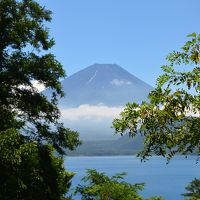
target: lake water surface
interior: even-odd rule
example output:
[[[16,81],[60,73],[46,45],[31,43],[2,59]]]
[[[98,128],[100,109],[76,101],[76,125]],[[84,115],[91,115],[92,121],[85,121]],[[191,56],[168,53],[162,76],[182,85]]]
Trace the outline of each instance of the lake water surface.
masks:
[[[103,156],[101,157],[67,157],[65,160],[65,166],[67,170],[72,171],[77,173],[73,180],[72,188],[79,183],[80,183],[81,179],[85,174],[85,169],[96,169],[101,172],[105,172],[106,174],[110,176],[120,172],[127,172],[128,174],[125,178],[125,180],[131,183],[146,183],[144,190],[141,194],[145,197],[156,196],[163,196],[165,200],[180,200],[184,198],[180,194],[185,192],[185,186],[195,178],[200,178],[200,163],[196,164],[196,156],[190,156],[186,159],[185,157],[181,156],[177,156],[172,159],[169,164],[166,164],[166,160],[160,157],[154,156],[150,158],[150,160],[145,163],[141,163],[139,159],[134,156]]]

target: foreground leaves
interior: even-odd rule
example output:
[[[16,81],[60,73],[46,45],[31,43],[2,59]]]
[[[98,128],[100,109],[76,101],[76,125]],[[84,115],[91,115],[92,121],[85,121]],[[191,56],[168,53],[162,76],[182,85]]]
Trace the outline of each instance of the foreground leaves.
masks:
[[[38,199],[49,200],[64,200],[70,199],[65,196],[71,183],[71,179],[75,174],[68,172],[65,171],[62,157],[54,157],[54,148],[49,145],[44,145],[42,146],[36,142],[31,142],[24,140],[26,139],[15,130],[13,129],[7,129],[9,130],[0,133],[0,190],[0,199],[9,200],[13,199],[20,200]]]
[[[200,155],[200,66],[199,68],[200,60],[200,35],[194,34],[194,33],[188,36],[192,38],[183,46],[181,51],[170,53],[167,57],[168,64],[163,66],[162,65],[163,73],[157,80],[157,86],[149,95],[149,102],[143,102],[140,104],[132,103],[128,103],[118,119],[114,119],[113,123],[116,133],[125,134],[129,134],[132,138],[137,134],[144,136],[144,150],[138,154],[143,159],[155,154],[158,155],[167,156],[168,160],[177,153],[185,155],[189,153]]]
[[[57,107],[57,100],[64,95],[61,87],[60,80],[65,77],[65,73],[60,62],[58,62],[53,54],[49,53],[49,51],[54,44],[54,40],[49,35],[49,30],[46,26],[47,22],[51,22],[51,12],[38,4],[35,0],[24,0],[20,1],[16,0],[1,0],[0,3],[0,131],[4,131],[8,128],[14,128],[20,130],[31,140],[36,140],[40,143],[48,142],[54,146],[59,153],[63,154],[67,148],[72,150],[80,144],[78,133],[65,128],[63,124],[59,122],[60,113]],[[34,87],[34,82],[37,82],[44,85],[44,86],[52,89],[53,93],[50,101]]]
[[[184,196],[186,200],[199,200],[200,198],[200,179],[196,179],[196,178],[186,187],[187,193],[183,194],[183,196]]]
[[[65,154],[66,149],[74,150],[80,143],[78,133],[64,127],[64,124],[59,122],[60,116],[60,112],[57,106],[58,101],[64,94],[61,87],[60,79],[66,76],[61,64],[50,51],[51,47],[54,45],[54,41],[49,35],[49,30],[46,26],[51,20],[51,11],[41,6],[35,0],[0,0],[0,199],[9,200],[30,200],[34,199],[51,200],[63,200],[68,198],[65,195],[69,188],[73,174],[66,172],[63,166],[63,160],[61,155]],[[52,96],[48,99],[34,87],[34,83],[39,83],[52,90]]]
[[[87,171],[87,175],[81,180],[86,183],[84,184],[86,185],[81,185],[79,184],[76,189],[76,194],[80,194],[82,200],[162,200],[162,198],[160,197],[155,197],[144,199],[137,193],[142,190],[143,190],[144,186],[144,184],[143,183],[137,184],[131,184],[129,183],[124,181],[124,177],[127,173],[123,173],[117,174],[111,177],[109,177],[103,173],[100,173],[95,170],[90,169],[88,170]]]

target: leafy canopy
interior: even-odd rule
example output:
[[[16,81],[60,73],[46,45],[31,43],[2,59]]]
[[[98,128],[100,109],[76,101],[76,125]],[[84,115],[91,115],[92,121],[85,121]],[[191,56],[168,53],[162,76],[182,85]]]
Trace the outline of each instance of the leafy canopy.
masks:
[[[97,172],[96,170],[90,169],[88,170],[87,171],[87,175],[81,180],[84,181],[85,185],[83,185],[79,184],[76,189],[76,194],[80,194],[82,200],[162,200],[162,198],[160,197],[155,197],[143,199],[138,193],[139,191],[143,190],[144,186],[144,184],[143,183],[139,184],[131,184],[124,181],[124,176],[127,174],[123,173],[117,174],[111,177],[109,177],[103,173]]]
[[[0,0],[0,184],[0,199],[13,200],[11,199],[22,200],[35,199],[62,200],[67,199],[66,194],[69,188],[73,174],[65,171],[62,157],[56,156],[55,149],[60,155],[64,154],[66,149],[73,150],[76,146],[80,144],[78,133],[66,128],[59,121],[60,114],[57,105],[58,98],[64,95],[61,87],[60,80],[66,76],[62,66],[50,52],[50,48],[54,45],[54,40],[49,37],[49,31],[45,24],[51,21],[51,12],[43,7],[33,0]],[[34,81],[52,89],[53,93],[50,101],[32,85]]]
[[[49,30],[46,26],[46,23],[51,21],[51,12],[38,4],[35,0],[2,0],[0,3],[0,95],[0,131],[3,131],[9,128],[14,128],[21,131],[26,136],[28,140],[37,141],[41,144],[45,142],[53,145],[59,153],[64,153],[66,148],[72,150],[81,143],[78,139],[78,133],[65,128],[62,123],[58,122],[60,115],[57,105],[58,98],[64,95],[61,88],[60,79],[65,77],[65,73],[62,66],[48,50],[54,45],[54,40],[49,37]],[[36,81],[53,90],[51,101],[47,101],[49,100],[33,86],[33,81]]]
[[[129,134],[132,138],[137,134],[144,136],[144,150],[138,154],[144,159],[153,154],[165,156],[169,159],[175,154],[179,153],[184,155],[190,153],[194,153],[200,155],[200,65],[200,34],[193,33],[187,36],[191,38],[189,41],[187,41],[180,51],[174,51],[167,56],[168,64],[162,66],[163,73],[164,74],[158,77],[156,87],[149,95],[149,102],[143,102],[140,104],[132,103],[128,103],[118,119],[114,119],[113,126],[118,134]]]
[[[9,200],[15,199],[18,200],[30,200],[34,199],[53,200],[67,200],[66,193],[67,193],[71,183],[70,181],[74,174],[69,172],[66,172],[63,163],[63,159],[60,157],[55,157],[53,154],[54,148],[49,145],[45,145],[41,146],[36,142],[24,142],[19,132],[13,129],[9,129],[0,133],[0,190],[0,199]]]
[[[183,194],[183,196],[184,196],[186,200],[196,200],[200,199],[200,179],[196,179],[196,178],[186,187],[187,193]]]

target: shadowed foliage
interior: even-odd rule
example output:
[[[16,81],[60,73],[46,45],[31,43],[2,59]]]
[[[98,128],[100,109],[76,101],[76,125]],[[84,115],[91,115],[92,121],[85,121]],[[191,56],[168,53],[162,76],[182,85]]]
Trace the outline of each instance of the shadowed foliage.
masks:
[[[37,2],[30,0],[17,1],[15,0],[2,0],[0,3],[0,95],[1,93],[0,102],[0,131],[10,128],[23,129],[23,132],[29,140],[36,140],[41,143],[41,142],[46,141],[54,146],[59,153],[64,153],[64,148],[74,149],[79,143],[77,133],[64,128],[63,124],[58,122],[60,115],[57,105],[57,99],[64,95],[61,88],[60,79],[65,77],[65,73],[60,63],[56,60],[54,55],[45,51],[49,50],[54,44],[54,40],[49,37],[49,30],[45,26],[45,22],[51,22],[51,12],[40,6]],[[49,100],[33,86],[33,81],[37,81],[46,87],[50,87],[53,91],[51,101],[47,101]]]
[[[196,179],[196,178],[186,187],[187,193],[184,193],[183,196],[184,196],[186,200],[196,200],[200,199],[200,179]]]
[[[48,145],[41,145],[36,142],[25,142],[23,137],[14,129],[9,129],[0,133],[0,139],[0,184],[0,199],[9,200],[13,199],[28,200],[36,199],[59,200],[70,199],[62,195],[67,193],[70,186],[70,181],[74,174],[69,172],[65,171],[62,157],[56,157],[52,154],[54,150],[52,146]]]
[[[144,186],[144,184],[143,183],[137,184],[131,184],[127,182],[124,181],[124,177],[127,173],[120,173],[115,175],[111,177],[109,177],[103,173],[97,172],[96,170],[91,169],[87,170],[87,175],[81,180],[86,183],[83,185],[79,184],[76,189],[76,194],[80,194],[82,200],[162,200],[162,198],[160,197],[143,198],[137,193],[142,190],[143,190]]]
[[[26,199],[47,199],[64,200],[69,187],[73,174],[65,171],[62,157],[56,156],[56,150],[60,155],[64,154],[66,149],[74,150],[80,143],[78,133],[65,128],[59,121],[60,113],[57,107],[57,100],[64,95],[61,87],[60,80],[66,76],[61,64],[56,59],[54,55],[50,53],[49,49],[54,45],[54,40],[49,37],[49,30],[45,25],[51,21],[51,11],[41,6],[34,0],[1,0],[0,3],[0,199],[14,199],[19,200]],[[34,81],[52,89],[53,92],[50,101],[34,87]]]

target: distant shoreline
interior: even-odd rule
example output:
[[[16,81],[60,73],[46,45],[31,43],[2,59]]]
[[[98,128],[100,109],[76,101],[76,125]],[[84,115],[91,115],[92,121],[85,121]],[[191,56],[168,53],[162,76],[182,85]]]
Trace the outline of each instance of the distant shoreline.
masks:
[[[117,154],[119,155],[115,154],[117,155],[67,155],[64,157],[73,157],[71,158],[76,157],[128,157],[132,156],[137,158],[140,159],[142,159],[136,155],[138,154]],[[200,158],[200,156],[194,154],[184,155],[178,154],[174,156],[175,157],[186,157],[184,158],[191,157],[195,157],[199,158],[198,157]],[[157,155],[153,155],[147,158],[150,159],[153,157],[158,157],[167,158],[162,156]],[[198,161],[199,163],[200,161],[200,160]],[[173,156],[172,158],[173,159]]]

